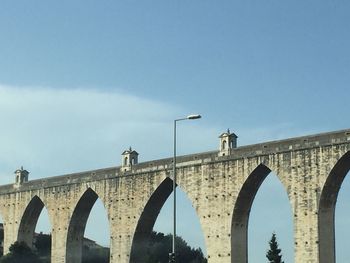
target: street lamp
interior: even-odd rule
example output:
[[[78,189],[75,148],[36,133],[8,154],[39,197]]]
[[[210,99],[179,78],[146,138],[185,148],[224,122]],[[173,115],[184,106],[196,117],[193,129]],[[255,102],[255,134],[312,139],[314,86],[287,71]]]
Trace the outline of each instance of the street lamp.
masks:
[[[187,120],[192,120],[201,118],[201,115],[195,114],[191,115],[190,115],[185,118],[175,119],[174,122],[174,146],[173,167],[173,216],[173,227],[172,248],[172,253],[169,254],[169,262],[171,263],[175,263],[176,261],[176,251],[175,247],[176,229],[176,125],[178,121]]]

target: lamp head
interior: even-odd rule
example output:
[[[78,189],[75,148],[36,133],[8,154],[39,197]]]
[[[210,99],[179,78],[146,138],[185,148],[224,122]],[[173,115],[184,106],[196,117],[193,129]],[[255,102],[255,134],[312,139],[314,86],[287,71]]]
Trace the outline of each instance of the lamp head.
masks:
[[[196,119],[200,119],[201,117],[201,115],[197,114],[194,114],[187,116],[187,119],[191,119],[189,120]]]

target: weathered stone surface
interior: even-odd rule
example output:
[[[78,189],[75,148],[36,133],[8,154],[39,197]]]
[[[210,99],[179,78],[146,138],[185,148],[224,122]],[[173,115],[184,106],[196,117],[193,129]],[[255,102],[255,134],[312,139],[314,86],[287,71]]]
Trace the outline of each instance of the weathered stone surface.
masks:
[[[350,167],[350,129],[335,132],[252,145],[231,149],[229,155],[220,156],[218,151],[181,156],[177,160],[177,183],[188,196],[197,212],[204,236],[207,248],[209,263],[247,263],[247,228],[250,209],[256,193],[264,179],[272,171],[276,173],[288,195],[294,218],[295,262],[302,263],[334,263],[334,212],[337,195],[341,184]],[[172,190],[172,158],[135,164],[127,170],[116,167],[24,182],[20,185],[5,185],[0,187],[0,213],[4,222],[4,245],[5,253],[14,241],[21,240],[31,244],[36,223],[42,209],[46,207],[52,227],[52,263],[76,263],[80,261],[81,253],[81,243],[87,219],[91,209],[97,198],[101,199],[106,209],[110,226],[110,244],[111,254],[110,263],[141,263],[140,259],[133,257],[132,251],[138,249],[137,244],[143,244],[152,229],[160,209]]]

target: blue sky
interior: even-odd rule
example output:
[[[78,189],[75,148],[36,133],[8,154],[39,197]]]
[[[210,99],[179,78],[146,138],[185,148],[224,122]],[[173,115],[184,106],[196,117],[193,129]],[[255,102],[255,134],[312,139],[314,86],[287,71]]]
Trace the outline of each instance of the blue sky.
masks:
[[[228,127],[239,135],[239,145],[247,144],[313,133],[349,128],[346,118],[350,95],[350,35],[350,2],[344,0],[268,1],[131,1],[25,1],[3,0],[0,6],[0,115],[1,119],[0,140],[0,183],[13,182],[12,172],[22,164],[31,172],[31,178],[36,178],[96,168],[119,165],[120,153],[131,145],[140,153],[140,161],[172,156],[172,120],[190,113],[199,113],[204,116],[200,121],[181,125],[179,133],[179,155],[216,149],[218,144],[217,136]],[[263,184],[255,202],[269,202],[269,191],[264,190],[279,184],[272,176]],[[264,235],[257,242],[263,254],[269,236]],[[337,262],[349,257],[345,249]],[[339,197],[348,200],[349,196],[342,192]],[[277,190],[276,195],[283,197],[283,191]]]
[[[217,120],[219,115],[229,115],[219,123],[227,127],[228,123],[250,125],[268,125],[285,120],[314,129],[325,129],[323,122],[331,117],[337,121],[338,126],[342,126],[342,119],[328,110],[319,115],[319,105],[339,93],[336,105],[345,111],[346,97],[340,95],[347,91],[349,63],[348,51],[350,26],[348,12],[350,8],[348,1],[250,1],[186,1],[102,1],[32,1],[24,3],[19,1],[3,1],[0,13],[0,27],[1,37],[0,50],[1,60],[0,65],[1,79],[4,84],[19,85],[38,85],[59,88],[91,87],[99,89],[117,89],[136,95],[203,111],[210,120]],[[310,118],[300,118],[306,113],[310,114]],[[261,108],[265,113],[262,119]],[[310,124],[311,117],[315,123]]]

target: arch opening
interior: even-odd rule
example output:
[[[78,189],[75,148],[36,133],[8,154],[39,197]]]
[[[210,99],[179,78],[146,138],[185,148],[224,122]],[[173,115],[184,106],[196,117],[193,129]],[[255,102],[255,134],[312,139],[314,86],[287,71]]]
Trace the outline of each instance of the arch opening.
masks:
[[[249,262],[256,263],[263,261],[262,259],[267,260],[266,255],[267,251],[270,249],[269,242],[271,240],[273,232],[276,236],[278,245],[281,250],[282,260],[285,262],[294,262],[294,247],[293,216],[292,209],[288,195],[278,176],[272,171],[265,179],[261,185],[254,199],[249,217],[248,238],[248,256]]]
[[[335,209],[338,196],[341,186],[345,177],[348,173],[350,169],[350,150],[340,158],[331,171],[328,176],[321,192],[318,215],[319,223],[318,229],[319,233],[319,263],[334,263],[336,258],[335,243]]]
[[[37,253],[43,262],[52,262],[50,261],[51,255],[51,231],[52,231],[50,222],[48,212],[45,206],[44,206],[40,214],[35,228],[33,240],[33,248]]]
[[[84,235],[82,253],[82,263],[91,262],[108,263],[110,256],[110,234],[109,223],[106,211],[102,199],[98,198],[92,208],[89,215],[86,225]],[[98,225],[98,231],[95,230]]]
[[[38,196],[34,196],[27,206],[25,210],[21,219],[17,239],[20,242],[25,242],[31,249],[37,253],[44,262],[50,262],[51,254],[51,224],[48,216],[48,212],[42,200]]]
[[[157,260],[164,262],[168,262],[168,253],[171,252],[171,243],[170,239],[173,225],[173,203],[172,192],[173,182],[170,178],[166,178],[153,193],[146,204],[140,217],[133,237],[130,261],[130,263],[134,263],[145,262],[144,254],[150,257],[154,253],[153,249],[156,248],[166,253],[159,253]],[[181,246],[178,242],[186,241],[190,246],[195,247],[196,253],[202,253],[202,248],[205,252],[204,237],[200,227],[199,219],[189,199],[179,186],[177,188],[177,228],[176,241],[177,247]],[[178,251],[178,261],[182,262],[180,257],[186,257],[182,255],[179,249]],[[163,243],[157,240],[155,244],[155,239],[163,239]],[[159,249],[158,246],[163,248]],[[189,262],[185,260],[184,262]]]
[[[350,172],[348,172],[345,177],[338,194],[335,210],[335,248],[336,262],[341,263],[346,263],[350,257],[350,252],[348,247],[348,243],[347,241],[350,234],[349,223],[350,217],[349,213],[350,209],[350,203],[348,202],[349,198],[350,188],[350,178],[349,176]]]
[[[35,231],[36,226],[40,215],[43,209],[44,205],[42,201],[38,196],[34,196],[27,206],[21,219],[21,220],[19,228],[17,240],[20,242],[25,242],[29,247],[33,248],[33,239]]]
[[[73,212],[69,225],[67,234],[66,255],[66,262],[69,263],[89,262],[91,256],[95,256],[95,254],[90,250],[99,249],[100,247],[95,241],[84,237],[85,232],[88,220],[93,207],[98,199],[98,195],[89,187],[82,196],[78,202]],[[106,254],[102,256],[106,261],[101,262],[109,262],[109,249],[108,247],[107,259],[105,259]],[[87,255],[87,251],[91,252]],[[101,207],[101,201],[100,206]],[[96,231],[96,225],[95,228]]]
[[[284,243],[289,245],[281,250],[283,254],[288,248],[288,254],[293,254],[293,228],[291,206],[287,195],[285,189],[277,177],[267,166],[260,164],[248,177],[240,191],[233,212],[231,230],[231,263],[247,263],[249,258],[249,262],[260,262],[265,259],[265,254],[268,249],[268,243],[274,231],[281,229],[278,234],[283,231],[282,235],[278,235],[278,239],[283,236]],[[275,207],[275,212],[283,209],[283,219],[269,215],[265,216],[270,212],[274,212],[273,207]],[[283,200],[276,203],[276,197],[282,197]],[[267,222],[266,218],[272,218],[273,222]],[[285,217],[290,219],[288,224],[286,225]],[[261,218],[264,218],[264,224],[262,224]],[[293,256],[289,256],[291,261],[293,260]],[[277,228],[277,224],[283,224]],[[279,188],[279,192],[274,188]],[[289,230],[285,230],[286,226]]]

